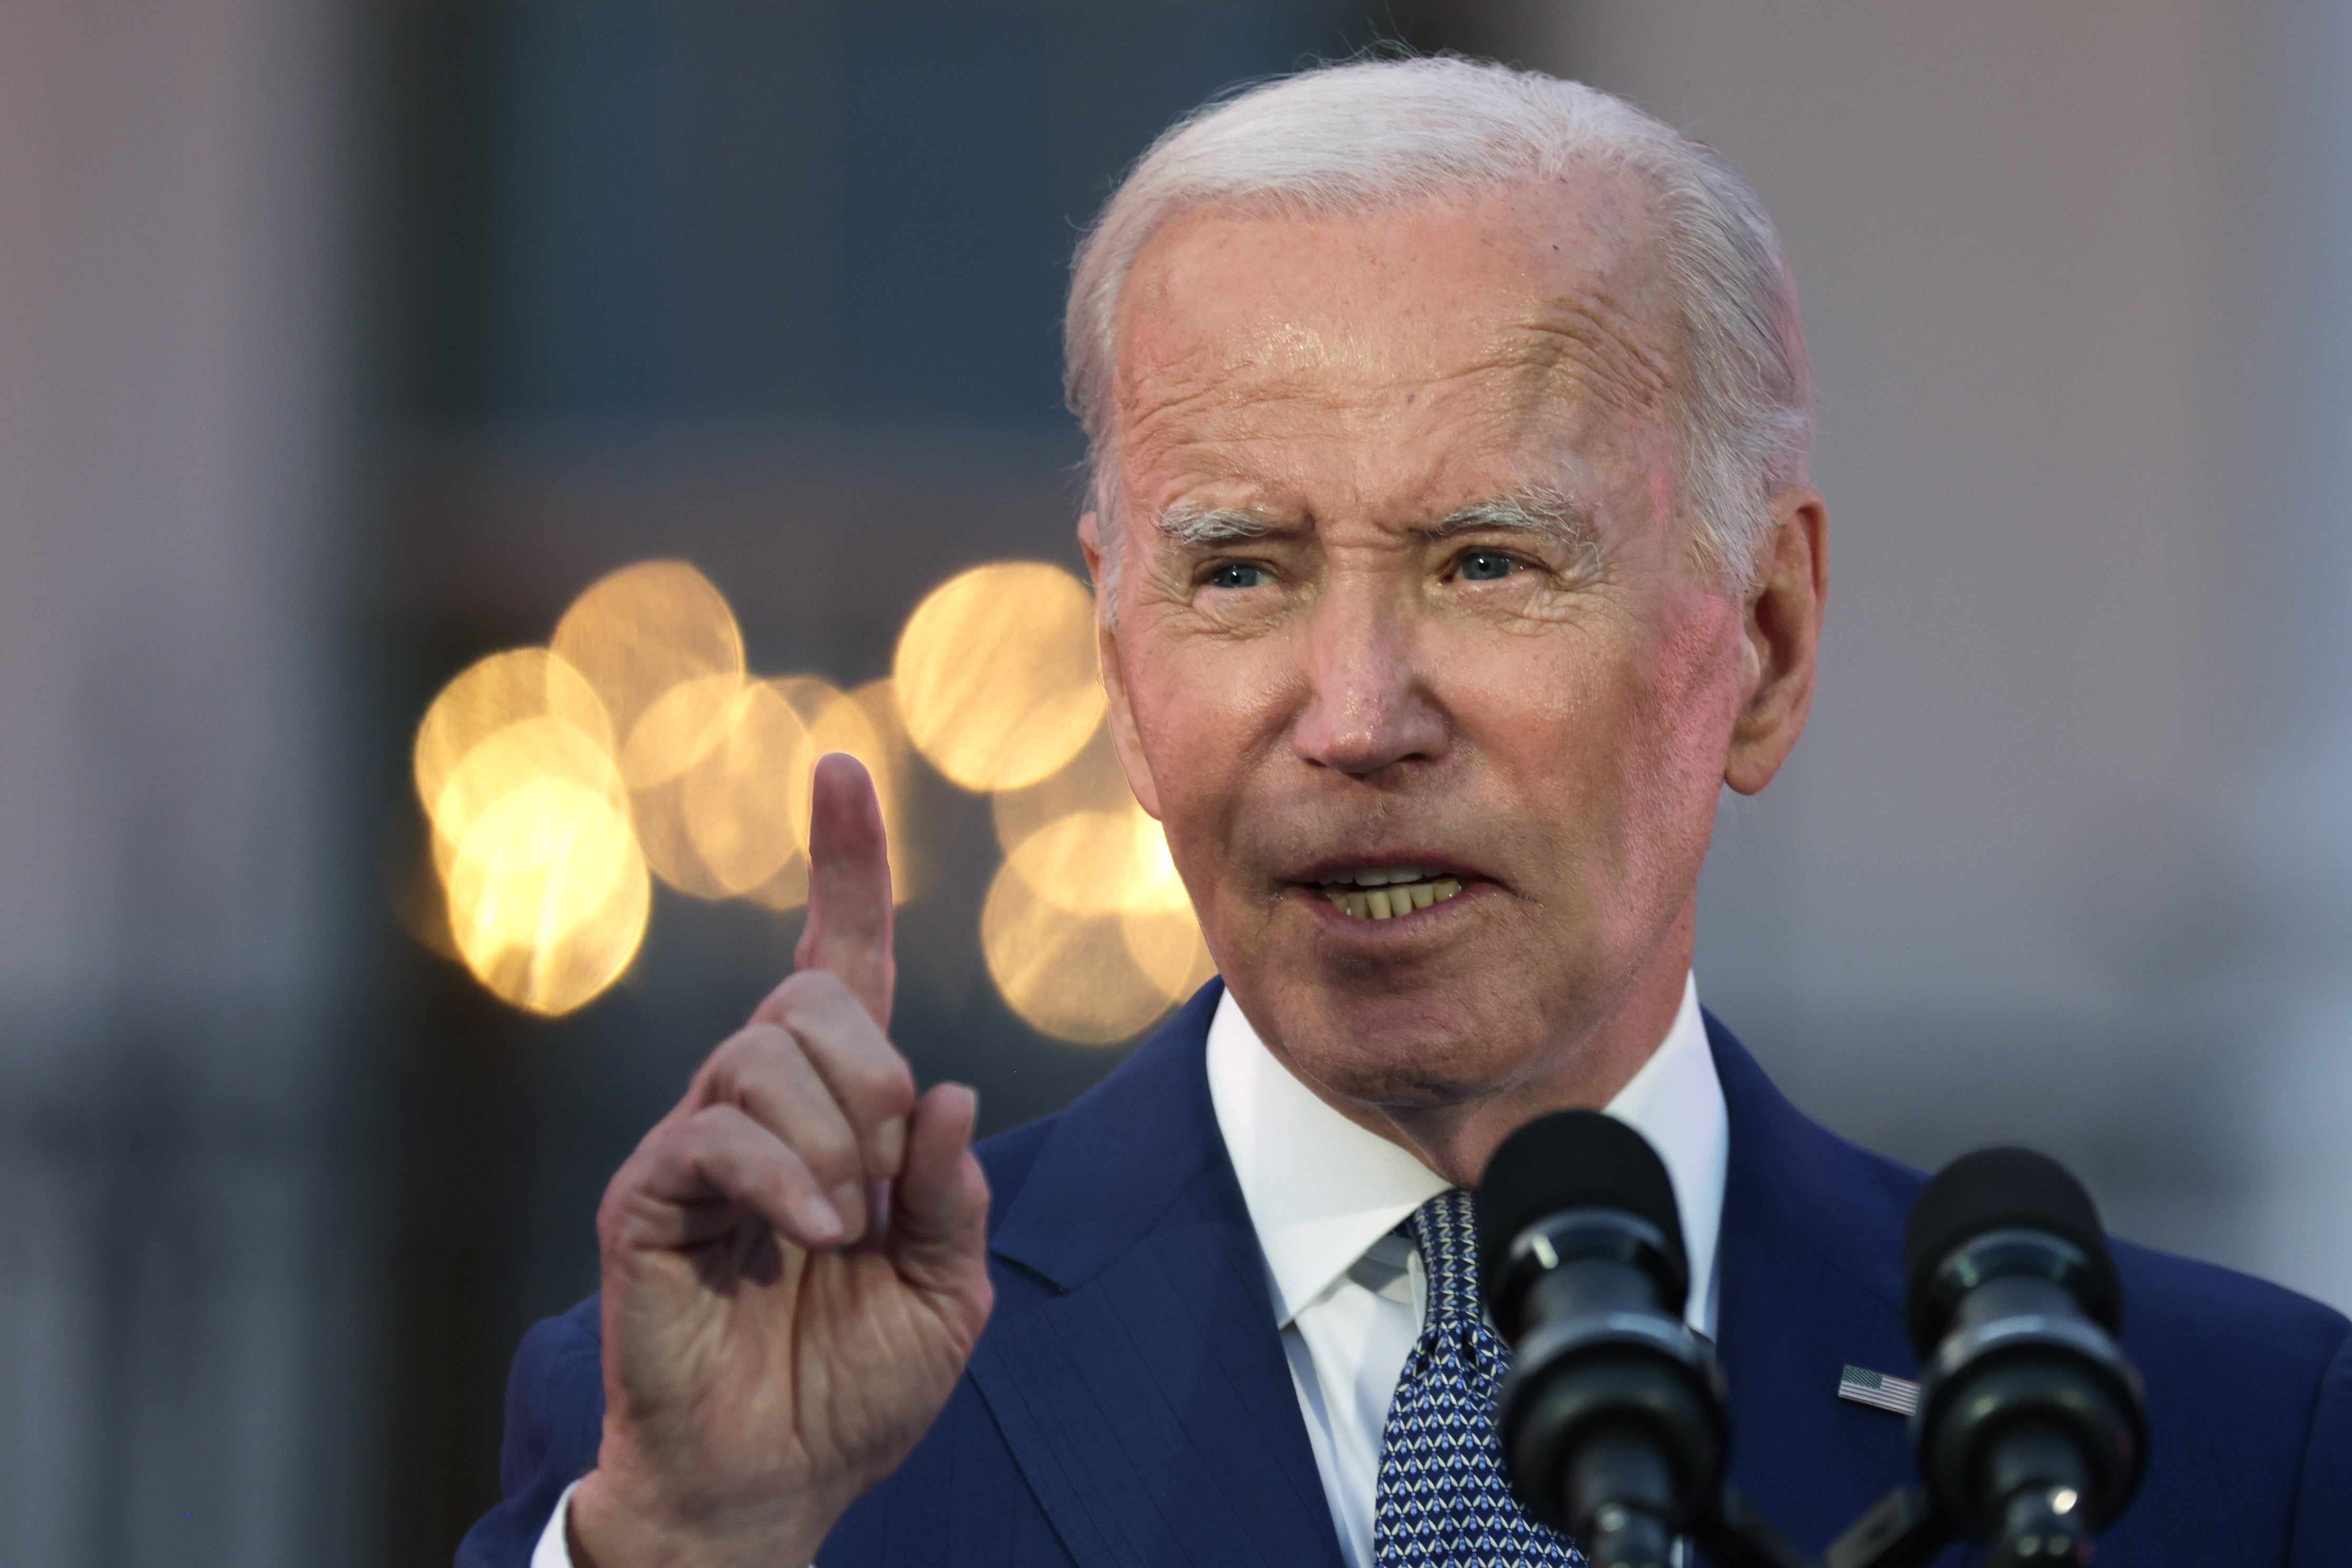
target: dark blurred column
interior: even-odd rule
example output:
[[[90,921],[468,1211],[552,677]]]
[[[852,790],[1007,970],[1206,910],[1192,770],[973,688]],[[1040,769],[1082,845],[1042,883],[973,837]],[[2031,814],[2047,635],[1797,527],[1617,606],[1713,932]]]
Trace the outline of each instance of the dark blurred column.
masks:
[[[365,1226],[342,1206],[335,1110],[351,1042],[339,1022],[334,754],[344,375],[338,208],[341,157],[342,8],[302,0],[216,0],[201,5],[81,0],[11,5],[0,68],[0,1561],[49,1565],[313,1563],[345,1555],[354,1450],[370,1412],[340,1368],[355,1324],[347,1282]]]

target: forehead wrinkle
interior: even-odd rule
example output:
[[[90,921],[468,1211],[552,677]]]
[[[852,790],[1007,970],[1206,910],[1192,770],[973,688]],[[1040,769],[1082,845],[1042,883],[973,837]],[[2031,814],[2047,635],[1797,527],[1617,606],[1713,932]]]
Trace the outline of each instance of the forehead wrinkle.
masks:
[[[1139,270],[1150,282],[1122,304],[1110,440],[1124,454],[1119,465],[1144,517],[1153,502],[1232,481],[1282,489],[1297,476],[1284,444],[1307,435],[1324,443],[1395,455],[1401,437],[1465,420],[1444,444],[1457,456],[1464,434],[1490,455],[1557,444],[1650,446],[1654,427],[1671,409],[1678,319],[1649,265],[1655,240],[1639,202],[1611,190],[1567,229],[1539,223],[1483,242],[1488,248],[1512,247],[1523,257],[1516,283],[1479,310],[1474,302],[1418,297],[1441,319],[1465,303],[1486,319],[1471,328],[1414,344],[1424,311],[1341,319],[1337,324],[1402,352],[1367,353],[1350,365],[1263,351],[1308,328],[1283,318],[1201,319],[1179,304],[1206,280],[1192,277],[1196,257]]]
[[[1555,298],[1544,314],[1515,325],[1510,330],[1508,354],[1539,381],[1539,402],[1590,400],[1620,415],[1636,419],[1661,418],[1672,394],[1674,364],[1653,329],[1638,315],[1622,310],[1614,301],[1580,293]]]
[[[1629,308],[1607,285],[1596,282],[1535,303],[1520,317],[1496,324],[1483,345],[1451,363],[1380,364],[1378,373],[1332,374],[1330,363],[1302,364],[1239,353],[1232,343],[1184,334],[1161,334],[1154,354],[1135,354],[1121,365],[1116,398],[1117,436],[1145,450],[1239,439],[1255,433],[1251,413],[1308,402],[1327,413],[1400,414],[1412,395],[1467,383],[1490,413],[1517,423],[1579,402],[1597,402],[1615,413],[1638,416],[1658,414],[1670,396],[1673,362],[1642,312]],[[1423,402],[1419,413],[1434,415],[1440,404]]]
[[[1254,415],[1280,413],[1306,400],[1323,413],[1417,421],[1441,417],[1449,402],[1428,395],[1449,389],[1467,393],[1475,421],[1514,437],[1594,409],[1635,421],[1659,419],[1670,395],[1671,361],[1639,318],[1617,308],[1611,299],[1577,295],[1549,302],[1551,308],[1501,328],[1479,352],[1451,364],[1358,378],[1331,378],[1240,361],[1204,372],[1156,378],[1150,405],[1141,406],[1140,385],[1125,388],[1120,434],[1145,461],[1181,449],[1246,444],[1273,434]]]
[[[1301,376],[1244,372],[1209,384],[1175,389],[1143,411],[1129,399],[1117,433],[1129,473],[1137,476],[1162,470],[1181,472],[1181,487],[1223,480],[1282,482],[1291,463],[1279,460],[1271,472],[1250,460],[1252,449],[1269,446],[1278,454],[1295,434],[1284,428],[1293,410],[1310,421],[1328,421],[1316,434],[1322,443],[1393,452],[1402,433],[1442,420],[1460,422],[1445,450],[1459,455],[1465,433],[1479,446],[1523,441],[1531,428],[1573,411],[1572,403],[1555,395],[1563,382],[1549,347],[1537,342],[1499,349],[1432,374],[1387,376],[1339,386]]]

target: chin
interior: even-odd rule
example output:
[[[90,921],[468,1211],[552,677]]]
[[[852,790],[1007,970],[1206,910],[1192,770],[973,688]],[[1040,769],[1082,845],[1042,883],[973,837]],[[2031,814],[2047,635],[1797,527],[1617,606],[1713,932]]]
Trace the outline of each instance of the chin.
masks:
[[[1277,1030],[1297,1068],[1330,1092],[1360,1103],[1406,1109],[1436,1108],[1481,1099],[1522,1077],[1544,1050],[1544,1032],[1530,1028],[1524,1013],[1512,1019],[1464,1016],[1462,1009],[1435,999],[1388,998],[1368,1006],[1343,1003],[1297,1009],[1275,1009]]]

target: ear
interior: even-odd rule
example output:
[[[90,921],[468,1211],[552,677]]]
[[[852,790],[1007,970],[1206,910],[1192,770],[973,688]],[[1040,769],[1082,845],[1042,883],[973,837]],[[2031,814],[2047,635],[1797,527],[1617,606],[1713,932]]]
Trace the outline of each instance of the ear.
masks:
[[[1107,719],[1116,756],[1141,808],[1157,820],[1161,815],[1154,781],[1145,758],[1129,691],[1124,657],[1104,579],[1101,527],[1097,512],[1089,511],[1078,521],[1077,537],[1097,596],[1097,631],[1098,659],[1108,701]]]
[[[1769,783],[1795,745],[1810,713],[1828,582],[1829,560],[1825,505],[1820,494],[1808,486],[1784,490],[1772,500],[1773,528],[1759,561],[1759,580],[1745,598],[1740,701],[1726,765],[1725,782],[1741,794],[1755,794]]]

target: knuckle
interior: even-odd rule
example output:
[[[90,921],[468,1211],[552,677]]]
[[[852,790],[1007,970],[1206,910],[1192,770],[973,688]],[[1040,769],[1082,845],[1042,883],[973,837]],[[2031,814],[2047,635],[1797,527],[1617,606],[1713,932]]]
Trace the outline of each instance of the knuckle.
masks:
[[[598,1205],[595,1222],[601,1249],[611,1251],[625,1245],[636,1217],[635,1195],[647,1184],[661,1147],[656,1141],[665,1130],[658,1126],[618,1169],[606,1186]]]
[[[795,1149],[815,1177],[827,1188],[862,1176],[862,1158],[856,1141],[845,1124],[830,1120],[810,1129],[802,1138],[794,1140]]]
[[[833,1015],[849,997],[849,989],[837,974],[825,968],[803,968],[771,992],[752,1018],[789,1028],[801,1020],[817,1021]]]
[[[808,971],[795,977],[778,993],[777,1024],[821,1055],[826,1073],[862,1111],[877,1116],[902,1115],[911,1110],[916,1095],[912,1070],[841,978],[824,971]]]
[[[735,1099],[747,1080],[772,1070],[783,1051],[797,1049],[790,1036],[773,1025],[754,1022],[737,1031],[714,1050],[698,1076],[698,1097],[704,1104]]]
[[[786,1027],[818,1026],[839,1021],[856,1002],[843,978],[827,970],[810,969],[798,972],[784,981],[771,997],[762,1013],[772,1012],[775,1021]]]
[[[625,1210],[619,1189],[619,1177],[607,1189],[598,1206],[595,1225],[601,1249],[607,1252],[614,1250],[622,1243],[625,1225]]]
[[[675,1140],[676,1153],[685,1157],[701,1159],[724,1147],[743,1124],[743,1112],[730,1100],[722,1100],[705,1105],[681,1124]]]
[[[893,1049],[886,1058],[864,1068],[862,1088],[875,1104],[877,1114],[887,1117],[903,1117],[911,1112],[917,1100],[916,1084],[911,1066]]]

